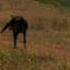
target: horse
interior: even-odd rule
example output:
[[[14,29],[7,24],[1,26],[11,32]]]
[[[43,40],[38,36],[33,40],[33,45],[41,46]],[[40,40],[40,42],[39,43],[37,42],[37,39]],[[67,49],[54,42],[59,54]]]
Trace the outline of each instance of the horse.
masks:
[[[4,27],[1,31],[2,34],[8,27],[9,29],[9,30],[13,32],[13,36],[14,44],[14,48],[17,48],[17,38],[20,32],[21,34],[22,32],[24,39],[24,48],[26,48],[26,36],[28,28],[28,22],[21,16],[13,16],[11,19]]]

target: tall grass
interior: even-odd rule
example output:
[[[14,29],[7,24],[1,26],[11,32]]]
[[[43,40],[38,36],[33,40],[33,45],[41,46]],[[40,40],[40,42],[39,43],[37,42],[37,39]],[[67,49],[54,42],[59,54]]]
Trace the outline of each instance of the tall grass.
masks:
[[[11,50],[7,49],[8,50],[2,50],[1,48],[0,53],[0,70],[50,70],[48,69],[53,70],[51,69],[58,70],[69,70],[70,68],[70,60],[65,57],[61,56],[63,57],[58,57],[55,55],[51,53],[52,54],[46,55],[41,55],[37,53],[37,54],[27,51],[28,52],[24,51],[24,52],[20,50],[17,49],[13,50],[9,49]]]

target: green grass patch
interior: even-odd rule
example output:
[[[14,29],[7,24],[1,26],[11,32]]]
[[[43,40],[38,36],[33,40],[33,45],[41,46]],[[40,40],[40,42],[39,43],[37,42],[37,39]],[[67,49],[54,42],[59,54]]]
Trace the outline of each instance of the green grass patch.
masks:
[[[68,0],[36,0],[34,1],[38,1],[45,4],[58,4],[58,3],[63,6],[70,6],[70,1]]]

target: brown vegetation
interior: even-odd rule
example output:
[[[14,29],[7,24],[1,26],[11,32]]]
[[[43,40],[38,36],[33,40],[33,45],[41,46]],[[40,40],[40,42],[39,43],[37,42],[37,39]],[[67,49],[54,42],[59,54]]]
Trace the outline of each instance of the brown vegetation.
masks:
[[[21,8],[19,8],[20,5],[17,4],[16,7],[17,5],[19,6],[16,9],[11,6],[11,4],[9,4],[7,0],[6,1],[6,3],[4,0],[3,4],[4,2],[4,9],[0,11],[0,30],[3,27],[10,18],[10,16],[14,14],[15,15],[21,15],[25,17],[28,21],[30,25],[29,31],[28,32],[28,36],[27,41],[28,39],[28,43],[27,46],[28,44],[27,54],[26,51],[22,50],[23,46],[22,48],[22,38],[19,37],[22,36],[22,35],[19,36],[18,46],[19,48],[15,50],[13,49],[12,51],[12,32],[10,35],[9,31],[6,32],[2,35],[0,35],[0,48],[1,52],[0,53],[1,56],[0,61],[1,59],[0,64],[2,65],[1,68],[0,66],[1,70],[24,70],[22,69],[27,70],[53,70],[51,69],[56,70],[70,70],[70,54],[69,56],[70,50],[70,32],[69,34],[70,28],[70,16],[66,13],[65,12],[62,7],[57,8],[51,5],[47,5],[41,4],[38,2],[36,2],[32,0],[24,0],[22,4],[21,4]]]

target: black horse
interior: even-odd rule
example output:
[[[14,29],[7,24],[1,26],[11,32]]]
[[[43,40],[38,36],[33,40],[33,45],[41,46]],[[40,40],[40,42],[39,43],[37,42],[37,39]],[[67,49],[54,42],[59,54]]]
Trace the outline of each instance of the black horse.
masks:
[[[18,47],[16,46],[17,42],[16,44],[17,40],[17,38],[20,32],[21,34],[22,32],[24,39],[24,48],[26,48],[26,35],[28,27],[28,22],[21,16],[16,16],[12,17],[12,18],[5,26],[1,31],[1,33],[4,32],[8,27],[10,31],[11,30],[13,32],[13,36],[14,40],[13,38],[14,42],[14,48]]]

